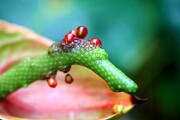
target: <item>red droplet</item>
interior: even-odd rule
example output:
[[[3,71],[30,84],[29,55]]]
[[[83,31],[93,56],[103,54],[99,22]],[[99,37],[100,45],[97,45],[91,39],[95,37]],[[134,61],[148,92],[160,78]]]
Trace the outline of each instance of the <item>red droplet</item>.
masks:
[[[97,45],[96,46],[102,47],[102,45],[101,41],[97,38],[92,38],[90,41],[89,39],[90,43]]]
[[[76,38],[77,36],[77,30],[72,30],[68,33],[71,34],[73,34]]]
[[[71,43],[74,39],[75,36],[73,34],[69,33],[64,36],[64,41],[68,43]]]
[[[83,26],[79,26],[77,29],[77,37],[81,38],[85,38],[88,33],[88,29],[87,28]]]
[[[47,84],[48,82],[49,87],[55,88],[57,85],[57,80],[53,77],[51,77],[47,79]]]
[[[70,74],[66,74],[65,78],[65,82],[69,84],[71,84],[73,81],[73,79],[71,75]]]

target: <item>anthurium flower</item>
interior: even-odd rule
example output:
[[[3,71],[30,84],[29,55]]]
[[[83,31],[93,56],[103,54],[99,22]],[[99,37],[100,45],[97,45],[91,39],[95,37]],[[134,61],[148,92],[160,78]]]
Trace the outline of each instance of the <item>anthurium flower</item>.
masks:
[[[136,97],[136,96],[121,92],[117,93],[111,91],[106,83],[96,74],[90,70],[84,67],[78,65],[74,65],[69,73],[72,77],[73,80],[71,84],[67,84],[65,80],[66,73],[58,72],[56,79],[58,82],[58,86],[54,88],[51,88],[48,86],[46,81],[38,80],[29,85],[14,92],[9,95],[4,99],[0,101],[0,119],[16,120],[45,119],[52,120],[56,119],[69,120],[95,120],[102,119],[113,120],[118,119],[125,114],[130,110],[136,105],[144,101]],[[48,48],[53,42],[36,34],[31,31],[16,25],[1,21],[0,24],[0,75],[9,70],[13,65],[17,64],[20,60],[33,58],[41,54],[46,53]]]

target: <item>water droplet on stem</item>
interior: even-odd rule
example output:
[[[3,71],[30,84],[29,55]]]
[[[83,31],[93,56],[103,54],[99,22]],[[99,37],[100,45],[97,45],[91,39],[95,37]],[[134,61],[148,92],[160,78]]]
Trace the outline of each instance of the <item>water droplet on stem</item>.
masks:
[[[73,81],[73,79],[71,75],[70,74],[66,74],[65,78],[65,82],[69,84],[71,84]]]

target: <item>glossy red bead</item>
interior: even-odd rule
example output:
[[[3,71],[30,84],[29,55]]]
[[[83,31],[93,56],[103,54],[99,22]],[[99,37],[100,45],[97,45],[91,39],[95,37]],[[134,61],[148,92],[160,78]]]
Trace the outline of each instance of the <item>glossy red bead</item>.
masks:
[[[49,87],[55,88],[57,85],[57,80],[53,77],[51,77],[47,79],[47,84],[48,82]]]
[[[71,43],[74,39],[75,36],[73,34],[69,33],[64,36],[64,41],[68,43]]]
[[[97,38],[92,38],[90,41],[89,39],[90,43],[97,45],[96,46],[102,47],[102,45],[101,41]]]
[[[88,33],[88,29],[87,28],[83,26],[79,26],[77,29],[77,37],[81,38],[85,38]]]
[[[71,34],[73,34],[76,38],[77,36],[77,30],[72,30],[68,33]]]

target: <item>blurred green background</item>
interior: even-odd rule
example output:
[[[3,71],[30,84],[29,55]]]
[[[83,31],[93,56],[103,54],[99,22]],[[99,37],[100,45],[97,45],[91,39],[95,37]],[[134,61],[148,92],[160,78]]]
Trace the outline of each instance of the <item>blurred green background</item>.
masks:
[[[76,29],[77,26],[82,25],[86,26],[89,30],[89,33],[87,39],[94,37],[101,39],[104,48],[109,55],[109,60],[139,84],[138,96],[152,98],[144,104],[137,107],[121,119],[124,120],[175,120],[179,118],[180,102],[180,96],[178,95],[180,83],[180,62],[179,64],[180,56],[180,0],[28,0],[0,0],[0,19],[13,23],[24,26],[38,33],[55,41],[61,40],[66,33],[71,29]]]

